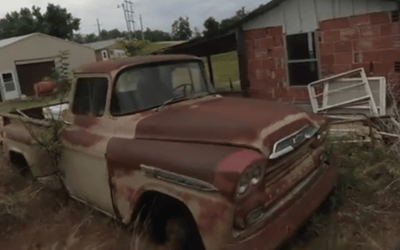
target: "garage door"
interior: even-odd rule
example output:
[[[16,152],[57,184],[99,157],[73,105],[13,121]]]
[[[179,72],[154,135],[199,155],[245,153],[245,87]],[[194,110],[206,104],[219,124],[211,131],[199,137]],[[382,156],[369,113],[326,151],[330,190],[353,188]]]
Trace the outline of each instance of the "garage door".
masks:
[[[24,64],[17,64],[16,66],[20,87],[21,93],[27,96],[31,96],[34,95],[34,89],[33,87],[36,82],[42,81],[44,77],[48,77],[50,76],[55,65],[54,61],[47,61],[43,62]]]

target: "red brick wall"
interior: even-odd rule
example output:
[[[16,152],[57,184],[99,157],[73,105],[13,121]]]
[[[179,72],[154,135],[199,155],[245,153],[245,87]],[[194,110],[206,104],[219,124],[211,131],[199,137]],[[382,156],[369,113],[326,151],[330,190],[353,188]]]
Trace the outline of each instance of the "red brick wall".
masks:
[[[400,84],[400,74],[395,72],[394,67],[394,61],[400,61],[400,22],[391,22],[391,12],[382,12],[324,21],[320,23],[320,59],[322,76],[340,73],[352,69],[363,67],[369,76],[385,76],[390,84]]]
[[[252,97],[263,99],[278,100],[286,100],[295,98],[300,99],[308,99],[306,89],[287,89],[286,69],[285,60],[285,51],[283,39],[284,39],[283,28],[281,27],[274,27],[245,31],[245,44],[246,58],[248,66],[248,77],[250,85],[250,93]]]

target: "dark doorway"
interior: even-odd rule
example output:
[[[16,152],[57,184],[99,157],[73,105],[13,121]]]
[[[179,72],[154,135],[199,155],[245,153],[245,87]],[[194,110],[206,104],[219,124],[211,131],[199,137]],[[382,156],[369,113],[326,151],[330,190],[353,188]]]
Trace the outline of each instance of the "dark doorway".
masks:
[[[54,61],[49,61],[45,62],[27,64],[17,65],[16,66],[21,91],[21,93],[27,96],[31,96],[34,95],[34,90],[33,85],[38,82],[42,81],[44,77],[48,77],[51,75],[52,71],[55,67]]]

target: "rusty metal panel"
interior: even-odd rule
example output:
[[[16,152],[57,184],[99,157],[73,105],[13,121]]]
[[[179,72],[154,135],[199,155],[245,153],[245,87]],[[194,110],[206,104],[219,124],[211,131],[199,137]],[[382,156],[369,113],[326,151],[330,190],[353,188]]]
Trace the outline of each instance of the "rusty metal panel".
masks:
[[[159,55],[155,56],[140,56],[127,58],[115,61],[103,61],[84,65],[77,69],[76,74],[110,74],[114,71],[123,69],[125,67],[132,67],[136,65],[139,65],[153,63],[159,63],[173,61],[192,60],[196,60],[200,61],[202,59],[194,56],[184,55]]]

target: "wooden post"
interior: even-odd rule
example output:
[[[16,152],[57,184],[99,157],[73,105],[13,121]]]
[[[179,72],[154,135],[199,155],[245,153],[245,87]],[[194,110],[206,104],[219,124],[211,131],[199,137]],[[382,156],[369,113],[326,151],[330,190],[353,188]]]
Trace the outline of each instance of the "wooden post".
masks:
[[[211,61],[211,56],[209,55],[207,55],[207,62],[209,71],[210,77],[211,82],[215,89],[215,86],[213,72]]]

